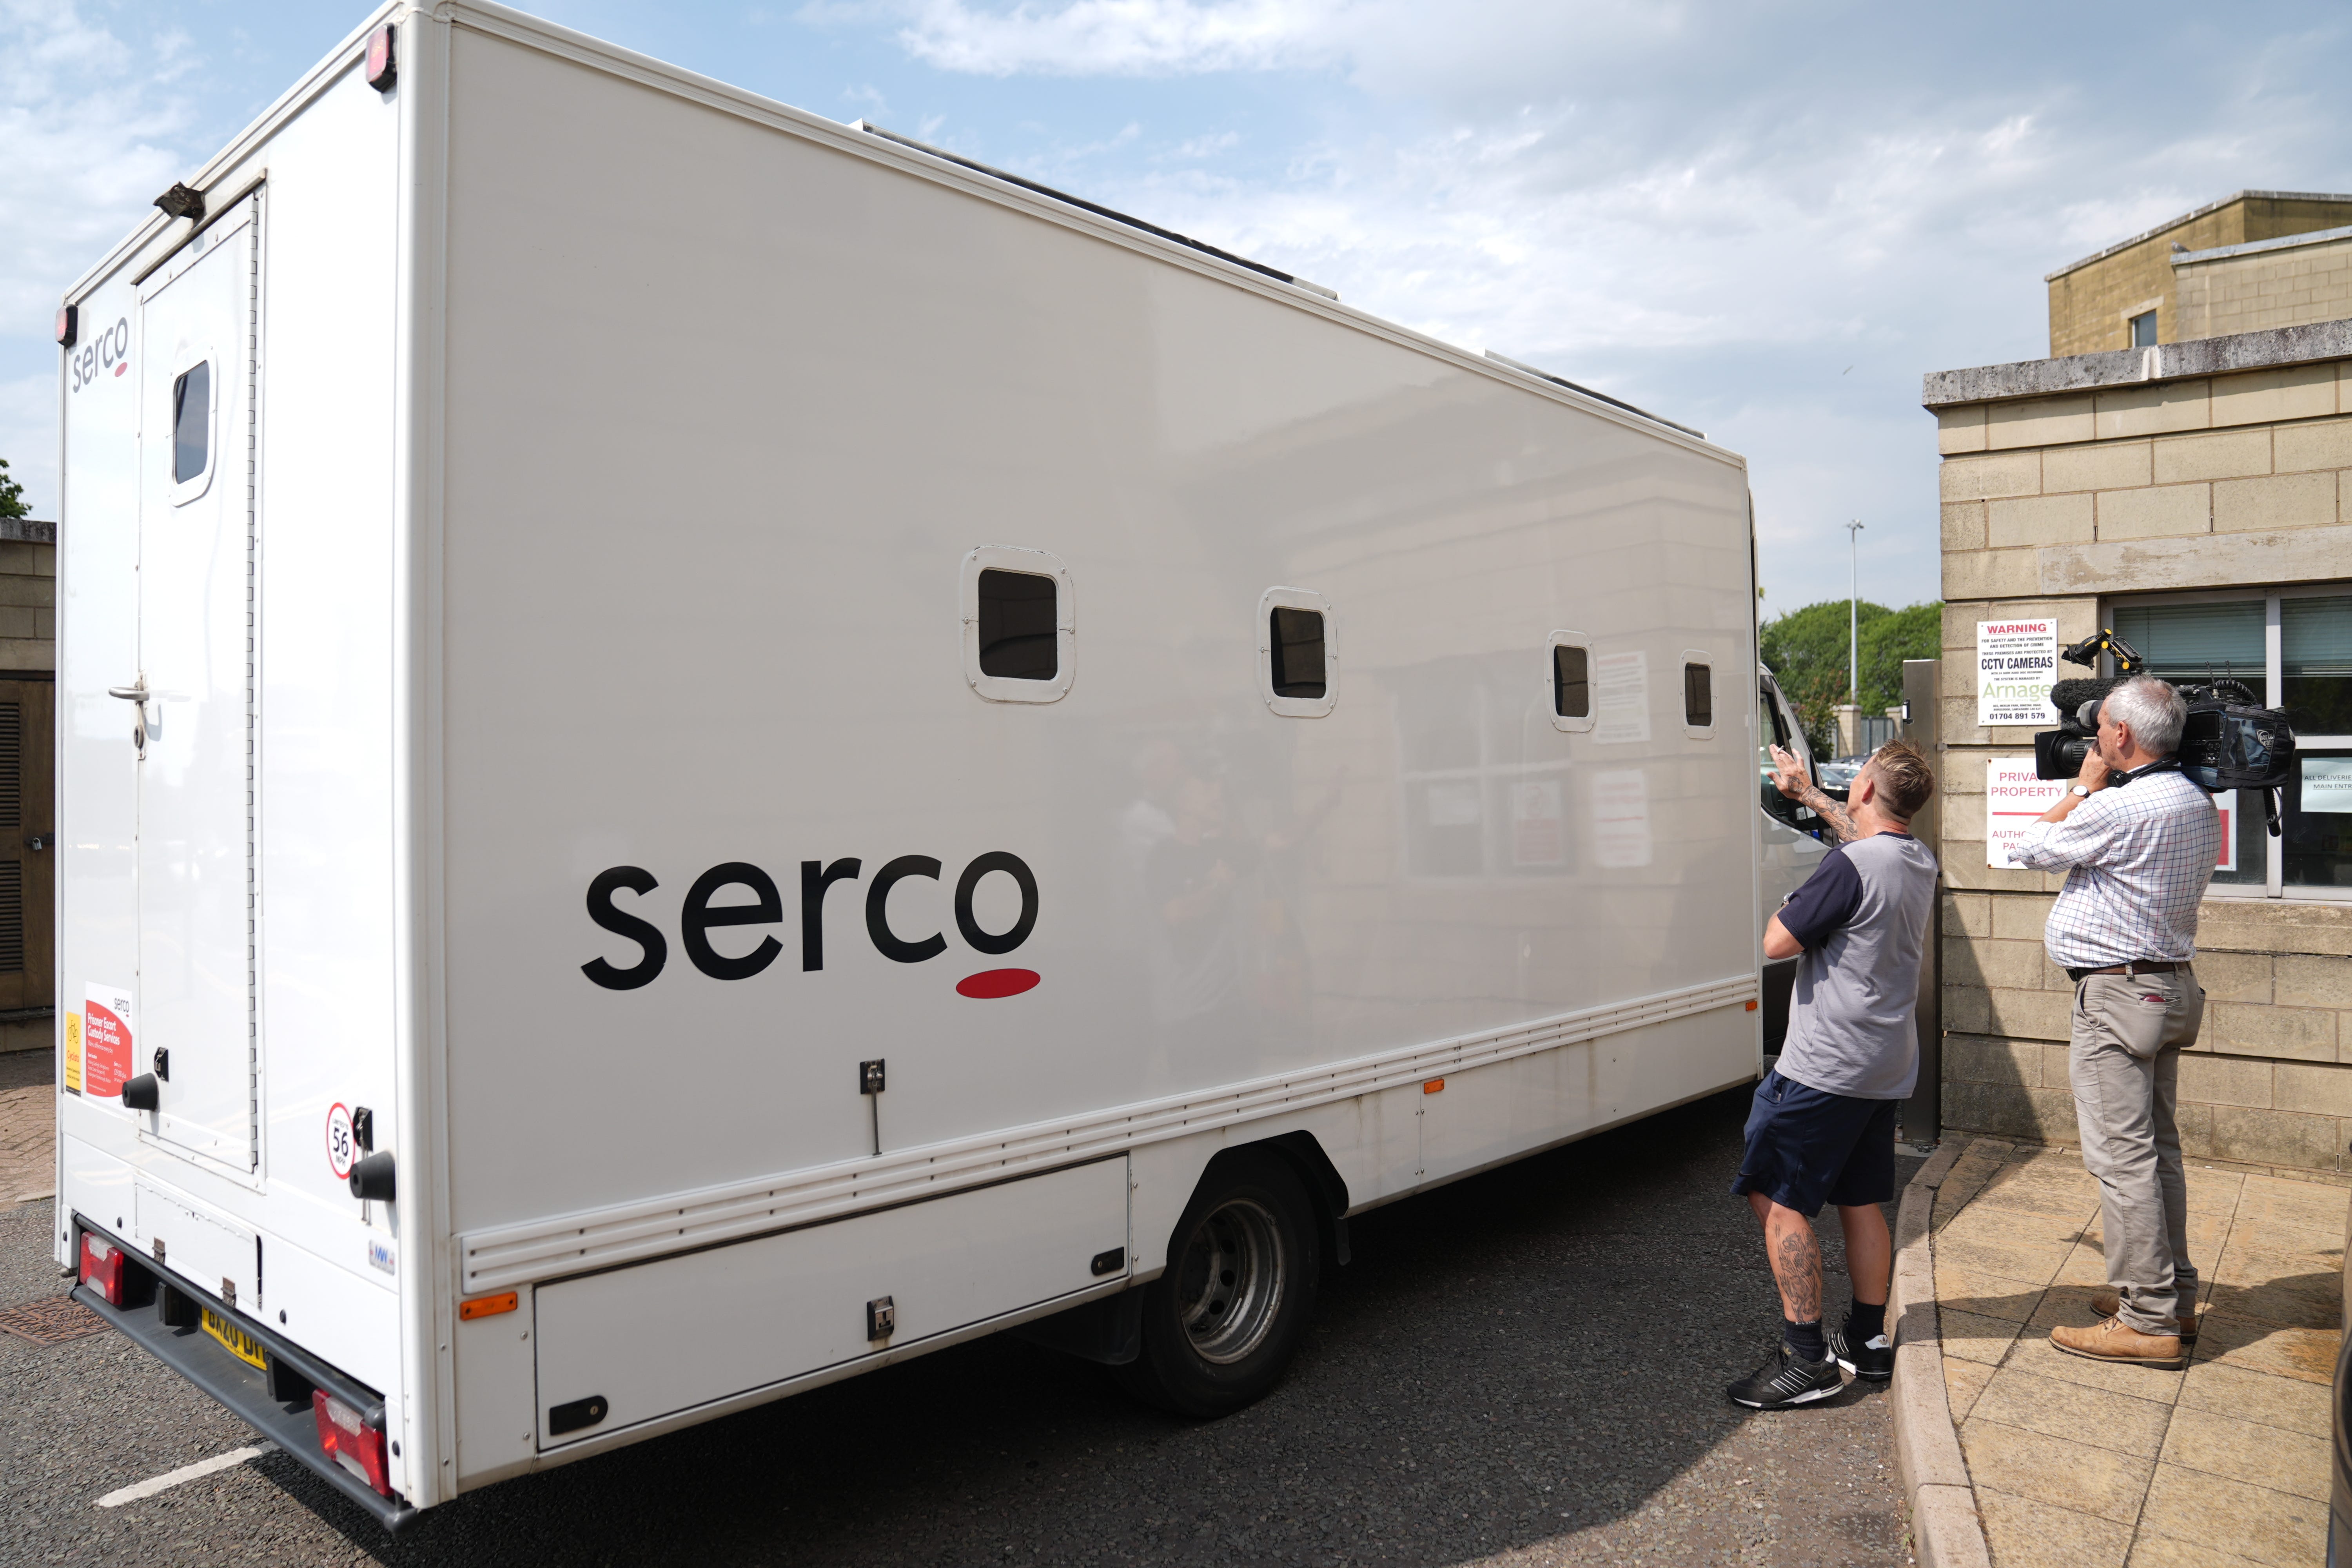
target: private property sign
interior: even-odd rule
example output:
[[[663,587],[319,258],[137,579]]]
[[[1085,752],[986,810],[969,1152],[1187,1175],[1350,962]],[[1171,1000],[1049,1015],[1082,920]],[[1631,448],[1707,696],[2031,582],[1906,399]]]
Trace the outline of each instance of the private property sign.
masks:
[[[2048,700],[2049,690],[2057,679],[2057,628],[2053,618],[1978,623],[1977,653],[1978,726],[2054,725],[2060,716]]]
[[[1986,786],[1986,851],[1989,868],[2017,868],[2008,851],[2027,826],[2042,816],[2070,787],[2071,780],[2044,781],[2037,777],[2035,760],[2031,756],[1988,759]]]
[[[2044,780],[2037,777],[2035,759],[2031,755],[1988,759],[1986,786],[1986,865],[1991,868],[2019,868],[2009,852],[2020,836],[2070,790],[2073,780]],[[2237,871],[2237,791],[2228,791],[2212,796],[2222,826],[2216,871]]]

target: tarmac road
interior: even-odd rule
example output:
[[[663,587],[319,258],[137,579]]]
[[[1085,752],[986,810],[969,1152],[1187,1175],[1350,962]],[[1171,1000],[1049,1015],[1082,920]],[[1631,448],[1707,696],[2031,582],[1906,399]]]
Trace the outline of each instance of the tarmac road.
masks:
[[[488,1489],[432,1511],[397,1541],[274,1453],[116,1509],[94,1506],[104,1493],[257,1441],[249,1430],[111,1332],[44,1347],[0,1333],[0,1563],[357,1563],[524,1565],[583,1563],[1906,1563],[1885,1390],[1851,1385],[1837,1400],[1770,1415],[1731,1406],[1721,1387],[1764,1358],[1779,1317],[1769,1273],[1746,1204],[1727,1195],[1747,1098],[1741,1089],[1368,1215],[1352,1222],[1353,1265],[1328,1274],[1317,1323],[1286,1382],[1261,1405],[1215,1424],[1189,1424],[1128,1403],[1090,1366],[1004,1338],[982,1341],[614,1454]],[[0,1308],[61,1290],[47,1246],[50,1204],[0,1209]],[[1822,1234],[1834,1313],[1846,1300],[1833,1216]]]

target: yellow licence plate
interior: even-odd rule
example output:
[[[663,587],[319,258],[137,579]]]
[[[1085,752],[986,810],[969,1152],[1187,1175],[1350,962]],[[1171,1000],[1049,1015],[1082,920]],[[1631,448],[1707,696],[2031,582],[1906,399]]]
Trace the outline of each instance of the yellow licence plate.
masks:
[[[266,1348],[233,1322],[208,1308],[202,1311],[201,1322],[204,1331],[237,1357],[257,1369],[267,1370]]]

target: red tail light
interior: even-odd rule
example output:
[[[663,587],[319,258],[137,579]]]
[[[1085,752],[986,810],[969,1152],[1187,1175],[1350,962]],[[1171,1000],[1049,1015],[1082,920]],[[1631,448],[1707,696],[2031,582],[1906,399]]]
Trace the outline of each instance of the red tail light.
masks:
[[[341,1465],[361,1479],[382,1496],[394,1496],[388,1475],[385,1432],[369,1426],[358,1410],[322,1389],[313,1389],[314,1416],[322,1448]]]
[[[380,91],[388,91],[394,84],[396,74],[396,57],[394,51],[394,26],[387,22],[376,29],[368,38],[363,67],[365,79],[370,86]]]
[[[81,1232],[78,1277],[80,1283],[97,1289],[110,1306],[121,1308],[129,1304],[126,1300],[129,1280],[128,1259],[121,1248],[91,1232]]]

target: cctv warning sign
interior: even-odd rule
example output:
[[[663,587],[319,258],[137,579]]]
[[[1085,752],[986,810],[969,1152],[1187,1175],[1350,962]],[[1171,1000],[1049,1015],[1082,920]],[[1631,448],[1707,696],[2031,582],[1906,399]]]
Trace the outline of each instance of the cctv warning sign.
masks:
[[[2057,679],[2058,643],[2055,619],[2029,619],[1978,623],[1977,651],[1978,726],[2052,726],[2060,717],[2049,701],[2050,689]]]

